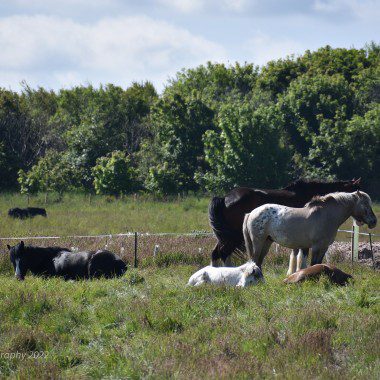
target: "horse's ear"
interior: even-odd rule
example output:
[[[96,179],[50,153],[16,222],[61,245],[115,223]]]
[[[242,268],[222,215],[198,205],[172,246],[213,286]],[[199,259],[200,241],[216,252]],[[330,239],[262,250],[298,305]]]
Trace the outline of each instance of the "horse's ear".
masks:
[[[11,248],[11,247],[8,243],[7,246],[8,250],[12,249]]]
[[[25,245],[23,240],[22,242],[21,240],[20,244],[20,248],[22,248],[23,249]]]

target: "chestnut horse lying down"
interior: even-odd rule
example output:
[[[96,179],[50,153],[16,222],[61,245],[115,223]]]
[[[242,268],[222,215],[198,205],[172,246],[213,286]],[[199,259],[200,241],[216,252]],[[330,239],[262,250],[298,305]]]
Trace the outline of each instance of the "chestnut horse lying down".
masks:
[[[296,283],[301,282],[307,279],[317,279],[322,275],[326,275],[333,284],[342,285],[347,285],[349,279],[353,279],[351,275],[344,272],[334,266],[326,264],[317,264],[298,271],[287,277],[284,281],[286,283]]]
[[[188,285],[197,286],[207,283],[225,285],[229,285],[239,287],[245,287],[251,284],[255,284],[259,281],[264,281],[262,273],[259,267],[252,261],[248,261],[248,262],[238,267],[219,267],[207,266],[201,269],[192,275],[188,281]]]

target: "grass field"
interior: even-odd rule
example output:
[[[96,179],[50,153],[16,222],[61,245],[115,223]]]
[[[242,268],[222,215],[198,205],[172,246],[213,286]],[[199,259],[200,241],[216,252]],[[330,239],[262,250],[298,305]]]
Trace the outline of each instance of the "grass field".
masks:
[[[0,236],[4,237],[19,236],[59,236],[92,234],[112,234],[130,231],[147,232],[174,232],[211,231],[208,221],[208,208],[209,198],[186,197],[178,199],[174,198],[169,201],[155,200],[150,197],[141,196],[136,199],[132,196],[119,199],[102,196],[92,196],[90,201],[89,196],[77,194],[66,194],[60,202],[56,202],[52,194],[48,199],[48,203],[44,205],[44,195],[32,197],[30,201],[30,206],[45,207],[48,214],[47,218],[40,217],[19,221],[7,217],[8,209],[14,207],[27,207],[27,196],[16,194],[2,194],[0,198]],[[374,210],[380,220],[380,204],[375,204]],[[351,228],[352,221],[348,220],[342,228]],[[380,222],[372,232],[380,233]],[[367,231],[365,226],[361,231]]]
[[[29,206],[46,207],[48,218],[38,217],[28,220],[14,220],[7,217],[8,209],[14,207],[27,207],[27,197],[16,194],[0,195],[0,236],[27,236],[72,235],[118,233],[130,231],[149,232],[187,232],[195,230],[210,230],[207,215],[209,198],[202,198],[190,197],[178,200],[164,201],[158,201],[148,197],[140,197],[136,199],[131,196],[121,200],[110,197],[96,196],[89,197],[84,195],[65,194],[61,202],[55,202],[53,196],[48,200],[48,204],[44,205],[44,195],[31,198]]]
[[[344,288],[333,286],[325,279],[298,285],[284,285],[282,281],[287,269],[288,255],[284,252],[267,258],[264,265],[265,284],[244,289],[205,286],[200,288],[189,288],[185,285],[190,275],[209,260],[208,255],[175,255],[185,245],[191,245],[189,241],[181,239],[171,247],[170,254],[144,260],[139,269],[130,269],[121,279],[68,282],[57,279],[44,279],[27,276],[24,282],[15,281],[7,254],[0,257],[0,377],[27,378],[191,378],[263,378],[378,379],[380,375],[380,274],[367,267],[338,263],[341,268],[354,275],[355,282]],[[57,203],[51,198],[47,204],[48,218],[39,217],[25,221],[10,220],[5,214],[9,207],[26,206],[26,198],[18,195],[5,195],[0,197],[1,222],[0,236],[55,235],[115,233],[135,230],[157,232],[161,231],[184,232],[195,230],[209,230],[207,216],[208,199],[189,198],[168,202],[129,198],[118,200],[96,197],[90,203],[87,197],[76,195]],[[31,200],[31,205],[44,205],[42,197]],[[197,240],[195,244],[202,245],[204,240]]]
[[[273,266],[266,271],[266,284],[244,289],[205,286],[201,288],[187,288],[185,283],[196,267],[180,265],[166,268],[152,267],[140,270],[130,270],[122,279],[81,282],[65,282],[58,279],[47,280],[29,277],[22,283],[13,279],[10,271],[0,277],[0,310],[1,326],[0,349],[0,375],[21,378],[156,378],[160,379],[175,378],[197,379],[202,378],[284,378],[378,379],[380,374],[380,305],[379,301],[380,277],[370,269],[354,266],[355,284],[342,288],[330,285],[325,279],[293,286],[282,284],[284,266]],[[10,358],[10,353],[25,354],[25,358]]]

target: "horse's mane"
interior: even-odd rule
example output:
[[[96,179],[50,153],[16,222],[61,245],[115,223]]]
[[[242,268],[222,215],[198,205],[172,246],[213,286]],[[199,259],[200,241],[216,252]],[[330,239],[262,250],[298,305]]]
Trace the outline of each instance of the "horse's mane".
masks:
[[[71,249],[56,246],[48,247],[41,247],[29,245],[25,245],[25,251],[26,251],[31,254],[35,254],[36,253],[42,255],[44,254],[49,255],[56,255],[62,251],[71,252]]]
[[[351,193],[339,192],[334,192],[336,193],[332,193],[322,196],[315,196],[304,206],[307,207],[321,207],[330,203],[336,202],[337,203],[351,203],[353,198]]]
[[[330,182],[325,180],[317,179],[310,180],[308,179],[300,178],[290,183],[285,187],[284,186],[283,190],[293,191],[297,189],[302,189],[306,187],[311,187],[315,186],[316,187],[321,185],[340,184],[344,184],[350,182],[348,181],[336,181]]]

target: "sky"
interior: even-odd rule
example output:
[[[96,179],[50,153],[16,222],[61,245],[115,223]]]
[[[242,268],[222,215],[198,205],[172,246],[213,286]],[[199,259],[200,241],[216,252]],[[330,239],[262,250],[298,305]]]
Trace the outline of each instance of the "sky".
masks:
[[[151,81],[160,92],[181,68],[192,68],[209,61],[230,64],[247,62],[262,65],[273,59],[284,58],[290,54],[299,55],[308,49],[312,51],[328,44],[333,47],[360,48],[370,41],[380,43],[380,0],[185,0],[0,0],[0,87],[20,91],[23,81],[33,88],[40,86],[55,90],[79,85],[112,83],[126,88],[133,82]]]

